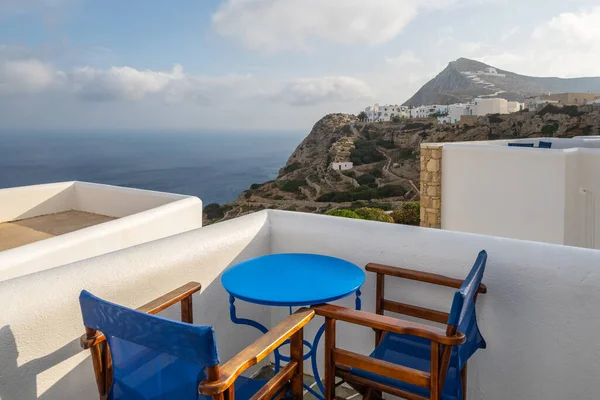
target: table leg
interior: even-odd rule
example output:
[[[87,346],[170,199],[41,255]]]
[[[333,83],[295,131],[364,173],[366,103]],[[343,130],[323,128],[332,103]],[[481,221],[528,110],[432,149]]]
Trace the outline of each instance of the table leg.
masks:
[[[319,342],[325,330],[325,323],[319,329],[316,334],[310,352],[312,359],[311,359],[313,374],[320,391],[324,394],[325,393],[325,389],[320,377],[318,369],[317,360],[317,354]],[[356,297],[355,302],[355,306],[356,310],[361,310],[362,303],[361,300],[361,292],[359,288],[355,293]],[[311,390],[312,394],[321,399],[323,399],[323,396],[318,394]]]

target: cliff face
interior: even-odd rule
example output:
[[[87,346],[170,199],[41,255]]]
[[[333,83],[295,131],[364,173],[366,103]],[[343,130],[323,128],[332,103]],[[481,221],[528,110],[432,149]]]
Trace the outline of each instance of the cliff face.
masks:
[[[565,92],[588,93],[600,93],[600,77],[566,79],[549,77],[533,77],[522,75],[496,68],[498,75],[476,73],[494,67],[480,62],[463,58],[451,62],[444,70],[415,93],[404,105],[415,106],[430,104],[447,104],[472,101],[476,97],[480,96],[504,98],[513,101],[523,101],[525,97],[545,93],[560,93]]]
[[[245,213],[267,208],[274,208],[310,212],[324,212],[332,208],[347,207],[358,200],[371,202],[378,206],[396,208],[401,202],[419,199],[419,156],[421,143],[467,141],[543,137],[569,137],[587,135],[600,135],[600,107],[590,106],[560,108],[549,106],[539,112],[523,112],[505,115],[490,115],[478,118],[473,126],[436,125],[434,120],[406,120],[399,124],[358,122],[354,116],[343,114],[330,114],[318,121],[309,134],[291,155],[275,180],[261,184],[253,185],[236,201],[220,207],[206,223],[235,217]],[[351,161],[355,162],[352,171],[336,171],[330,168],[333,161]]]

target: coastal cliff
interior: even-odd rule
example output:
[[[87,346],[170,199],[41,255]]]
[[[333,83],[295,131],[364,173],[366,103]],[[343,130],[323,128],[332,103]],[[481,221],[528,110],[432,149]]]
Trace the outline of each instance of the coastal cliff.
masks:
[[[566,138],[585,135],[600,135],[600,107],[590,105],[577,107],[547,107],[538,112],[524,112],[502,115],[496,114],[479,117],[472,125],[438,125],[435,119],[404,120],[400,123],[367,123],[358,121],[355,116],[346,114],[329,114],[317,122],[308,135],[293,152],[275,180],[251,185],[236,201],[222,205],[212,204],[205,208],[205,223],[213,223],[267,208],[318,213],[323,213],[333,209],[366,206],[389,210],[398,209],[404,202],[419,200],[419,159],[421,143],[468,141],[541,137],[557,137]],[[336,162],[354,163],[351,170],[334,170],[331,164]]]

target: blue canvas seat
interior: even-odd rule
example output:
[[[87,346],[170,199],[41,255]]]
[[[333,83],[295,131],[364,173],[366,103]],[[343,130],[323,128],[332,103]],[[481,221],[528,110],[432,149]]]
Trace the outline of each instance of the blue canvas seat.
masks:
[[[462,400],[465,396],[467,360],[479,349],[485,348],[486,344],[477,325],[475,303],[478,293],[485,293],[488,289],[481,283],[487,258],[486,251],[481,251],[472,268],[464,281],[424,272],[369,263],[366,269],[377,273],[377,287],[376,314],[347,310],[337,306],[327,305],[315,307],[316,312],[332,321],[340,320],[371,327],[377,330],[375,350],[368,357],[356,355],[345,350],[335,349],[335,339],[330,338],[334,348],[325,350],[331,354],[334,361],[325,362],[330,372],[326,372],[326,398],[334,398],[333,375],[339,376],[359,390],[366,396],[370,395],[369,391],[384,391],[402,397],[429,399]],[[449,313],[414,306],[385,299],[383,295],[384,279],[386,275],[457,288]],[[385,310],[446,324],[445,330],[382,315]],[[326,324],[326,344],[327,340],[327,326],[335,335],[335,329]]]
[[[223,394],[232,385],[220,383],[220,371],[234,370],[237,374],[251,365],[220,365],[214,329],[210,326],[203,326],[166,319],[152,314],[182,300],[182,316],[186,319],[191,319],[191,294],[200,289],[200,284],[192,285],[188,284],[188,288],[195,286],[197,290],[187,290],[187,297],[166,295],[161,298],[162,304],[150,303],[149,307],[143,306],[141,311],[128,308],[99,298],[84,290],[80,295],[80,302],[86,333],[81,340],[83,347],[91,349],[100,398],[137,400],[148,399],[193,399],[214,397],[222,399]],[[236,398],[248,399],[255,395],[268,381],[237,376],[232,388]],[[263,351],[265,346],[278,346],[293,335],[278,335],[276,329],[270,342],[267,334],[241,353],[254,364],[260,361],[261,355],[254,361],[258,351]],[[294,335],[302,335],[302,328],[312,317],[313,310],[302,309],[281,323],[296,328]],[[302,369],[296,361],[294,379],[302,380]],[[199,390],[203,385],[207,387],[207,396],[200,395]],[[287,378],[283,383],[289,383]]]

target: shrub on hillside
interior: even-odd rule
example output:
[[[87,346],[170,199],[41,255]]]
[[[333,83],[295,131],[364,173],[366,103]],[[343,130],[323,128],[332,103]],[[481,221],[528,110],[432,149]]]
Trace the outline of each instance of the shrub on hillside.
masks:
[[[375,176],[374,176],[370,174],[365,174],[356,178],[356,181],[361,185],[366,185],[375,184],[376,180]]]
[[[552,136],[557,132],[559,128],[559,124],[558,123],[554,123],[554,124],[545,125],[541,130],[541,133],[548,136]]]
[[[251,190],[255,190],[260,188],[261,186],[261,184],[255,183],[251,185],[250,188]]]
[[[288,181],[284,181],[280,188],[282,191],[296,193],[300,192],[300,187],[306,185],[306,182],[303,180],[286,180]]]
[[[403,224],[416,226],[420,225],[420,202],[406,202],[408,203],[403,203],[400,209],[395,211],[391,215],[395,223],[399,224]]]
[[[285,174],[290,173],[300,168],[301,166],[302,165],[298,162],[295,162],[291,164],[284,167],[284,169],[283,170]]]
[[[367,208],[365,207],[354,210],[355,213],[362,219],[374,221],[393,223],[394,221],[392,217],[380,209],[374,208]]]
[[[208,219],[216,219],[223,218],[224,216],[224,212],[222,208],[219,204],[215,203],[211,203],[211,204],[206,205],[203,210],[204,213]]]
[[[348,171],[341,172],[343,173],[343,175],[353,178],[357,177],[356,176],[356,172],[352,170],[350,170]]]
[[[327,212],[326,215],[333,216],[348,218],[356,219],[360,219],[360,216],[354,212],[350,210],[335,209]]]
[[[366,140],[360,139],[355,141],[355,149],[352,150],[351,154],[351,158],[352,162],[356,165],[369,164],[375,162],[384,160],[385,156],[376,149],[377,145],[374,140]]]

